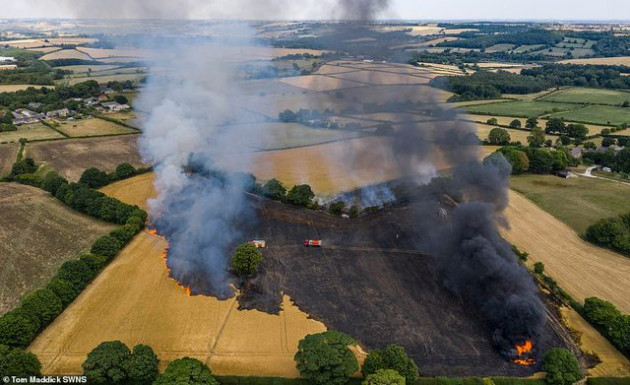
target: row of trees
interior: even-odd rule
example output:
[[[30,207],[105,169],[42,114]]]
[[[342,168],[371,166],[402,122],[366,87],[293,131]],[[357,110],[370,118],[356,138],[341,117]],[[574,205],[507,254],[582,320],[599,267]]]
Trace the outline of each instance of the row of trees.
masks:
[[[40,184],[41,187],[72,207],[86,213],[111,222],[123,224],[108,235],[98,238],[92,245],[89,254],[83,254],[77,259],[64,262],[45,288],[37,290],[23,298],[19,307],[5,314],[0,320],[0,344],[19,348],[27,346],[41,330],[56,318],[78,295],[90,282],[144,226],[148,214],[136,206],[127,205],[115,199],[80,184],[69,183],[54,172],[49,172]]]
[[[616,217],[602,219],[588,228],[586,232],[586,238],[593,243],[610,248],[619,252],[630,255],[630,214],[623,214]]]
[[[296,206],[314,208],[316,204],[313,200],[315,195],[310,186],[306,184],[299,185],[295,185],[289,190],[287,190],[280,181],[274,178],[270,180],[260,187],[260,193],[267,198],[289,203]]]
[[[110,183],[120,180],[125,179],[150,171],[150,168],[143,168],[137,169],[128,163],[121,163],[116,167],[115,171],[109,174],[95,167],[89,168],[84,171],[79,179],[79,183],[91,188],[98,189]]]
[[[593,297],[586,299],[583,307],[581,313],[587,321],[591,324],[627,357],[630,357],[630,315],[622,314],[612,303]]]
[[[501,147],[497,152],[502,154],[508,161],[512,165],[512,174],[519,174],[527,172],[542,174],[566,169],[570,165],[575,165],[576,161],[565,147],[560,147],[557,149],[550,149],[520,146],[510,146]]]
[[[457,94],[449,99],[449,101],[462,101],[482,99],[493,99],[500,98],[503,93],[516,94],[525,94],[539,92],[553,86],[551,83],[543,79],[538,79],[534,77],[528,77],[503,71],[496,72],[482,71],[478,71],[471,75],[467,76],[458,76],[438,77],[432,80],[430,84],[433,86],[444,89]]]
[[[486,34],[458,40],[438,43],[437,46],[447,47],[470,48],[478,48],[483,49],[498,44],[533,45],[554,45],[564,40],[564,36],[561,32],[538,29],[531,30],[514,33],[494,34]]]
[[[65,107],[76,109],[76,102],[69,100],[75,98],[82,98],[81,99],[98,96],[101,92],[100,87],[94,79],[74,85],[59,85],[54,88],[50,87],[44,87],[40,88],[30,87],[25,90],[21,90],[13,92],[6,92],[0,93],[0,106],[6,107],[10,110],[14,110],[18,108],[27,108],[29,103],[42,103],[41,107],[36,109],[40,112],[45,112],[58,109]]]
[[[577,123],[572,123],[566,124],[563,119],[557,118],[549,118],[546,123],[545,133],[550,134],[555,134],[564,135],[568,137],[582,140],[585,139],[588,134],[589,130],[585,125]]]
[[[196,359],[185,357],[170,362],[164,373],[159,374],[158,370],[159,360],[151,347],[143,344],[136,345],[131,351],[124,343],[118,341],[108,341],[100,344],[90,352],[82,365],[85,375],[90,384],[164,385],[180,384],[203,385],[215,385],[219,384],[212,374],[211,369],[204,363]]]
[[[524,94],[538,92],[549,88],[569,86],[617,89],[630,89],[630,77],[621,75],[629,70],[620,67],[613,66],[593,65],[547,64],[542,66],[529,69],[523,69],[519,75],[502,71],[496,72],[478,71],[469,76],[456,76],[438,77],[432,81],[431,85],[456,93],[449,101],[458,101],[499,98],[504,94]]]
[[[360,370],[358,362],[350,347],[357,344],[356,340],[341,332],[331,330],[318,334],[308,335],[298,343],[298,351],[295,356],[296,365],[302,376],[315,384],[321,385],[330,384],[344,384],[348,382],[350,376]],[[409,358],[402,347],[395,345],[388,345],[385,349],[373,351],[367,356],[361,369],[362,374],[365,378],[364,384],[368,385],[389,384],[413,384],[419,377],[418,369],[413,360]]]
[[[356,358],[350,347],[357,344],[356,340],[341,332],[331,330],[318,334],[308,335],[298,343],[298,351],[295,356],[296,365],[301,375],[312,383],[318,385],[342,385],[348,383],[349,377],[360,369]],[[371,351],[365,359],[360,371],[364,378],[363,385],[396,385],[415,384],[419,378],[419,370],[415,363],[406,353],[403,347],[391,343],[383,349]],[[577,358],[569,350],[561,348],[553,348],[544,355],[542,369],[547,373],[546,382],[551,385],[571,385],[583,378]]]

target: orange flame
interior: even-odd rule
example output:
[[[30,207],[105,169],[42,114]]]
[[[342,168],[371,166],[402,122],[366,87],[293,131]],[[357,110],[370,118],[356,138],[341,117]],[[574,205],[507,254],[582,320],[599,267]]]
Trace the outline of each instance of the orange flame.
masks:
[[[164,260],[164,264],[169,276],[174,281],[176,286],[182,289],[188,296],[192,296],[192,291],[189,286],[185,286],[181,284],[171,277],[170,273],[170,269],[168,265],[167,259],[169,247],[168,242],[163,236],[159,235],[155,229],[147,229],[148,233],[152,235],[156,236],[166,241],[167,244],[164,250],[161,254],[161,256]]]
[[[532,352],[533,345],[531,340],[527,340],[515,346],[519,358],[513,360],[513,362],[521,365],[530,366],[535,364],[535,360],[528,355]]]

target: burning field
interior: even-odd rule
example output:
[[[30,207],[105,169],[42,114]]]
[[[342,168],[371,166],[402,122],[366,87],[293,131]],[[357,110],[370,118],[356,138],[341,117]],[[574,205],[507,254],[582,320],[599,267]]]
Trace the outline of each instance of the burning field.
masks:
[[[330,328],[346,332],[357,338],[363,348],[379,348],[389,343],[403,344],[425,375],[529,375],[538,369],[531,360],[551,346],[563,346],[566,342],[566,331],[556,326],[545,326],[530,354],[507,357],[498,350],[482,315],[443,288],[429,255],[416,250],[415,238],[420,230],[413,227],[416,209],[425,210],[419,202],[410,203],[351,221],[262,199],[252,196],[246,200],[259,219],[255,225],[239,223],[242,240],[261,238],[268,241],[260,274],[243,285],[241,295],[224,301],[201,295],[188,296],[184,287],[170,277],[163,258],[168,245],[162,237],[142,233],[97,279],[29,348],[42,360],[45,373],[78,373],[86,353],[102,341],[119,339],[127,344],[146,343],[153,347],[165,366],[170,360],[186,355],[207,361],[218,374],[297,376],[292,359],[298,341],[306,335]],[[126,201],[145,200],[152,196],[151,179],[143,175],[110,186],[113,196]],[[326,243],[322,249],[303,248],[304,237],[321,237]],[[203,279],[191,277],[188,285],[192,294],[207,290]],[[545,316],[555,319],[554,311],[549,311]],[[434,217],[440,214],[427,210],[427,215]],[[524,359],[522,366],[512,359]]]

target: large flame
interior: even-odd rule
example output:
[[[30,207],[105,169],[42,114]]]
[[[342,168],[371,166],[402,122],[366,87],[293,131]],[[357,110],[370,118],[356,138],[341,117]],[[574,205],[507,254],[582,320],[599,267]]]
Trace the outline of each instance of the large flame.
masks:
[[[167,260],[169,246],[168,242],[164,236],[159,235],[155,229],[148,229],[147,232],[152,235],[157,237],[165,241],[167,245],[165,249],[162,253],[162,257],[164,261],[165,267],[168,272],[169,277],[175,282],[176,286],[182,289],[188,296],[192,296],[192,291],[190,287],[182,285],[178,281],[171,277],[171,271],[168,265]]]
[[[535,359],[531,357],[532,352],[533,348],[532,340],[527,340],[519,344],[515,345],[515,348],[518,354],[518,358],[514,359],[513,362],[522,365],[530,366],[535,364]]]

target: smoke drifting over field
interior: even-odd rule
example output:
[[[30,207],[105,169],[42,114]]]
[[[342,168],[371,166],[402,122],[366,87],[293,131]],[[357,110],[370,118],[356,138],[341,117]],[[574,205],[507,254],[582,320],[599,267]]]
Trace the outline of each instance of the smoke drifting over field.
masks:
[[[241,94],[233,66],[225,62],[220,43],[206,46],[174,47],[173,59],[161,64],[172,69],[168,77],[151,78],[138,103],[139,109],[150,112],[141,141],[142,152],[147,161],[155,164],[158,198],[151,202],[151,216],[156,227],[170,242],[167,264],[174,279],[192,286],[193,292],[225,298],[234,295],[228,270],[228,252],[244,239],[235,223],[244,218],[255,220],[242,192],[252,181],[242,176],[224,173],[222,165],[237,162],[240,169],[247,169],[251,161],[250,150],[244,147],[238,133],[230,128]],[[374,103],[356,103],[363,113],[384,112],[395,114],[397,123],[385,134],[386,158],[399,172],[419,185],[428,183],[436,174],[436,169],[451,168],[452,176],[448,183],[450,190],[461,202],[441,220],[420,210],[417,214],[417,247],[432,254],[443,286],[459,297],[493,329],[495,342],[506,355],[516,345],[532,338],[535,343],[545,322],[544,308],[537,294],[537,288],[508,245],[499,235],[497,226],[506,224],[502,212],[507,204],[507,180],[510,170],[506,160],[500,156],[482,164],[479,160],[479,149],[473,125],[457,120],[453,112],[443,111],[435,91],[425,86],[424,94],[418,95],[416,87],[400,92],[395,100],[378,100]],[[354,0],[337,2],[336,17],[351,20],[368,21],[387,8],[388,0],[363,1]],[[334,167],[341,161],[351,165],[368,160],[375,148],[354,148],[340,158],[331,157],[320,167]],[[388,199],[392,193],[384,185],[364,188],[364,203]],[[411,110],[421,113],[429,119],[421,123],[404,117]],[[439,199],[423,202],[419,207],[432,210],[442,209]],[[188,15],[191,11],[184,1],[174,15]],[[341,24],[336,29],[336,38],[343,38],[345,26]],[[357,24],[348,25],[348,38],[356,34]],[[263,129],[257,132],[259,142],[266,141],[267,133]],[[158,15],[167,15],[173,5],[163,7]],[[370,90],[360,96],[379,95],[379,90]],[[196,173],[190,175],[181,171],[193,167]],[[151,1],[152,10],[160,7]]]
[[[240,232],[233,227],[235,218],[247,217],[251,214],[244,202],[244,191],[251,180],[239,174],[225,174],[217,162],[229,163],[238,168],[246,168],[251,160],[250,150],[246,148],[238,133],[226,126],[227,122],[234,121],[239,98],[242,94],[234,67],[223,60],[225,53],[222,44],[178,47],[172,59],[161,64],[172,69],[166,77],[151,77],[138,103],[140,110],[149,112],[140,143],[143,156],[155,166],[157,199],[150,201],[151,217],[158,232],[170,241],[167,262],[172,277],[181,283],[192,286],[194,294],[196,288],[203,287],[203,293],[223,298],[232,296],[226,251],[240,240]],[[264,144],[266,132],[259,129],[254,139]],[[242,28],[238,32],[242,37],[247,27],[240,25],[231,28]]]

